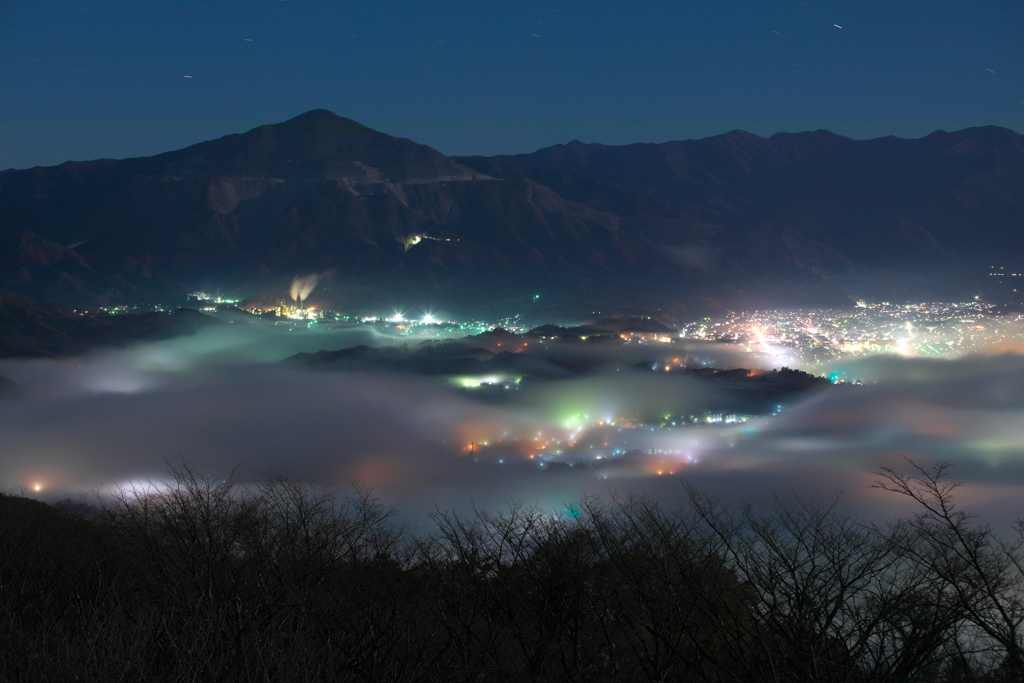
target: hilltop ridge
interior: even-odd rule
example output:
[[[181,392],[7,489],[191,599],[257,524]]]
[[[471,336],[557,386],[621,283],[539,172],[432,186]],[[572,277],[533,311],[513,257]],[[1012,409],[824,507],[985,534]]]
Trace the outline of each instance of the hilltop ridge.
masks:
[[[762,137],[739,130],[704,139],[612,146],[574,141],[522,155],[453,158],[411,140],[395,137],[319,108],[287,120],[149,157],[83,162],[0,172],[0,237],[18,246],[0,258],[0,287],[42,300],[79,305],[181,295],[187,287],[236,287],[250,294],[277,288],[297,273],[335,272],[330,296],[390,298],[405,292],[428,293],[455,303],[498,298],[513,300],[542,289],[556,305],[586,308],[600,301],[612,308],[676,306],[692,311],[773,304],[834,304],[868,295],[899,297],[967,290],[974,274],[995,258],[1017,263],[1024,253],[1024,144],[1019,134],[993,126],[934,133],[923,138],[855,140],[822,130]]]

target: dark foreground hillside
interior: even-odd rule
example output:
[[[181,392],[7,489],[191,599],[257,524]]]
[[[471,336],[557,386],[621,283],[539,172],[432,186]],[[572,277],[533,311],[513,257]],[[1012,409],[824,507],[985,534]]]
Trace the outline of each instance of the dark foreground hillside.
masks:
[[[918,501],[918,516],[888,524],[867,524],[838,510],[781,499],[765,513],[727,507],[697,491],[682,489],[680,507],[668,511],[643,498],[582,501],[556,520],[550,512],[514,505],[499,513],[437,514],[434,534],[415,537],[390,523],[391,511],[360,489],[342,497],[323,489],[277,479],[256,486],[175,470],[175,482],[159,491],[127,491],[100,511],[72,504],[54,507],[21,497],[0,496],[0,679],[7,681],[256,681],[1011,681],[1023,675],[1024,585],[1020,545],[1006,546],[988,530],[956,509],[943,469],[915,470],[911,476],[883,473],[882,486]]]

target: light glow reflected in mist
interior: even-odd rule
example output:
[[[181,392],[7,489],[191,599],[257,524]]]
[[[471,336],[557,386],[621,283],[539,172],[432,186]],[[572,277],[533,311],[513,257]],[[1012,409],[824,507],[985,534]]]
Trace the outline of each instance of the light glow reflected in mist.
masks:
[[[132,482],[159,481],[169,463],[184,461],[202,472],[225,473],[238,467],[243,477],[257,479],[267,472],[341,485],[354,477],[375,488],[384,499],[399,502],[412,518],[440,506],[501,505],[513,497],[558,506],[585,495],[638,489],[667,499],[679,494],[679,477],[737,497],[766,495],[769,489],[829,496],[841,489],[848,500],[877,510],[869,484],[880,466],[899,466],[901,456],[952,461],[973,505],[1006,517],[1018,516],[1024,485],[1024,356],[1017,352],[979,353],[948,360],[884,355],[841,360],[832,369],[869,382],[864,386],[809,392],[775,414],[757,416],[701,413],[716,391],[711,385],[673,373],[632,371],[629,366],[650,353],[633,345],[606,348],[538,343],[520,352],[600,365],[596,373],[532,384],[512,375],[434,377],[362,372],[311,372],[275,362],[298,351],[393,343],[395,338],[372,328],[302,333],[256,326],[227,325],[190,337],[89,354],[67,361],[0,361],[0,374],[23,384],[27,396],[0,403],[0,482],[6,491],[24,490],[54,499]],[[666,353],[700,355],[720,367],[758,367],[774,349],[745,352],[733,345],[699,341],[666,346]]]

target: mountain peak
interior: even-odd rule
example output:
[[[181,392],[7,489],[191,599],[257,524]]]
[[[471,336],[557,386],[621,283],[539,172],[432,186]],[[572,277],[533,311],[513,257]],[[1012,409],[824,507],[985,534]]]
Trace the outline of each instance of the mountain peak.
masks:
[[[259,126],[241,134],[230,135],[176,151],[141,160],[148,173],[156,175],[196,175],[238,177],[252,176],[309,180],[346,179],[362,183],[399,182],[433,182],[439,180],[468,180],[477,176],[472,171],[427,146],[380,132],[325,109],[313,109],[283,122]]]
[[[283,131],[321,132],[348,132],[371,131],[372,129],[351,119],[340,116],[326,109],[313,109],[281,123],[267,125],[258,127],[257,130],[264,129],[271,129]]]
[[[708,138],[706,139],[730,140],[728,141],[739,140],[749,141],[754,140],[761,140],[765,139],[760,136],[742,129],[735,129],[725,133]]]

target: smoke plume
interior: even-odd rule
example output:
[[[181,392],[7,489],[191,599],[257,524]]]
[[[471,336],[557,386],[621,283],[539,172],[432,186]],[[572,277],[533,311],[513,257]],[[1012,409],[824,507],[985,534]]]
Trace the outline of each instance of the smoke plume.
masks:
[[[291,298],[295,301],[301,304],[312,292],[322,277],[320,274],[313,273],[302,277],[295,277],[291,283],[290,292]]]

